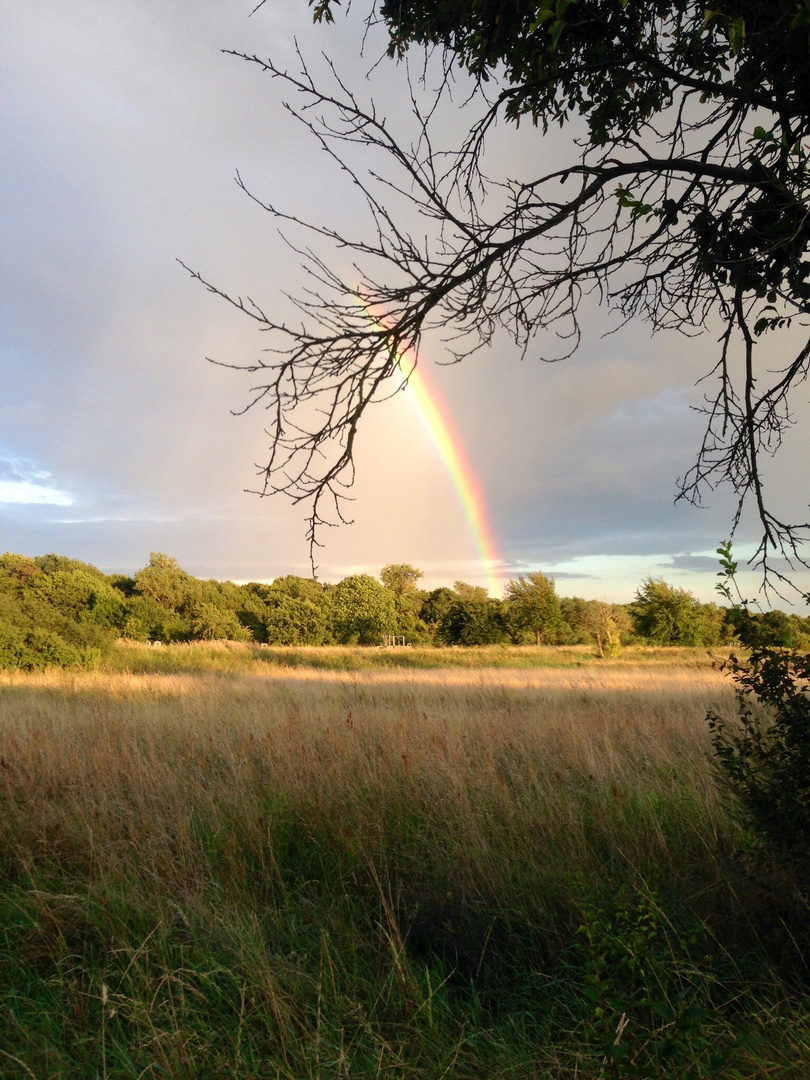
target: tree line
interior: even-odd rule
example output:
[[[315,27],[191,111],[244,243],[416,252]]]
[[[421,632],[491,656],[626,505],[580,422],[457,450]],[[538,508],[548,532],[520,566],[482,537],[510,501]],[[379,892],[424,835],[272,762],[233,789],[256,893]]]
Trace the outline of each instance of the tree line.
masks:
[[[84,562],[55,554],[33,557],[7,553],[0,557],[0,668],[26,669],[96,663],[117,639],[162,643],[223,640],[281,646],[380,645],[385,634],[402,635],[409,644],[426,646],[545,645],[592,644],[601,655],[611,655],[626,643],[712,647],[735,639],[735,612],[698,601],[691,592],[658,579],[646,578],[629,605],[557,595],[555,580],[538,571],[509,580],[502,600],[490,597],[485,589],[461,581],[429,591],[419,587],[422,572],[409,564],[387,564],[378,577],[359,573],[332,584],[293,575],[280,576],[271,583],[200,580],[182,569],[174,557],[153,552],[147,565],[133,576],[105,573]],[[751,616],[755,645],[810,648],[810,619],[775,611]]]

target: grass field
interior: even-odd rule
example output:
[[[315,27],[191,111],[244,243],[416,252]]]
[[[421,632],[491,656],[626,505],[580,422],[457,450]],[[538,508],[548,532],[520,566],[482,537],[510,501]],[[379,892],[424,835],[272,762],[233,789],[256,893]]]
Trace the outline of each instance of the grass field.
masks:
[[[113,672],[147,673],[260,672],[270,667],[331,671],[356,671],[374,669],[484,669],[495,668],[522,669],[605,666],[592,646],[519,647],[503,645],[481,647],[449,648],[308,647],[287,647],[225,642],[153,645],[121,640],[105,664],[105,670]],[[715,659],[727,654],[727,649],[710,650],[693,648],[636,646],[623,649],[619,657],[610,660],[611,666],[711,667]]]
[[[0,1076],[86,1080],[152,1077],[418,1078],[803,1077],[810,1073],[810,1011],[800,956],[770,891],[745,874],[745,838],[715,780],[704,717],[708,707],[731,713],[732,689],[703,653],[641,654],[601,663],[577,650],[322,650],[307,664],[308,651],[176,646],[122,648],[114,671],[0,676],[0,826],[2,955],[0,973]]]

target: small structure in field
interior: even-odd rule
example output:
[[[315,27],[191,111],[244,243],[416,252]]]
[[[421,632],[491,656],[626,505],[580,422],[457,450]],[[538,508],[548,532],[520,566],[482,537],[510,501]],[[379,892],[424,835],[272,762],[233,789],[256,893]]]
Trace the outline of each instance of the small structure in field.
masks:
[[[383,637],[383,648],[392,647],[406,647],[406,640],[404,635],[384,634]]]

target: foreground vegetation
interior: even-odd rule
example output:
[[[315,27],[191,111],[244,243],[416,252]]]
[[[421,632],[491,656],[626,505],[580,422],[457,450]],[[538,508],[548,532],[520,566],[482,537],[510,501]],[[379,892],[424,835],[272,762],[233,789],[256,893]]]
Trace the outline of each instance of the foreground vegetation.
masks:
[[[610,661],[558,668],[417,670],[376,668],[324,671],[275,663],[192,674],[58,672],[4,675],[0,684],[0,847],[1,859],[0,1076],[46,1078],[231,1077],[440,1078],[803,1076],[810,1070],[810,1024],[801,922],[788,914],[784,889],[746,867],[746,835],[716,780],[704,714],[731,715],[729,682],[691,654],[680,667]],[[206,653],[201,647],[141,648],[146,657]],[[213,646],[208,657],[244,656],[251,647]]]

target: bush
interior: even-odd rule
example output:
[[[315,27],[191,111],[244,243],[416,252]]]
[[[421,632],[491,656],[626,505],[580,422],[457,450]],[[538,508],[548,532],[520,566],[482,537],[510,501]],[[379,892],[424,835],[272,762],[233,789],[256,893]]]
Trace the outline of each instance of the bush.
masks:
[[[87,666],[100,660],[103,654],[101,647],[91,645],[82,647],[69,642],[52,630],[34,627],[26,630],[17,625],[0,621],[0,669],[29,671],[40,670],[53,665],[64,667],[80,665]]]
[[[715,713],[708,714],[713,746],[722,778],[735,796],[760,855],[786,868],[802,895],[810,893],[810,656],[766,647],[754,650],[748,659],[731,658],[728,664],[736,683],[737,724],[729,724]]]
[[[125,617],[125,600],[119,590],[114,589],[100,572],[91,567],[85,567],[80,564],[78,569],[58,569],[44,572],[31,582],[30,589],[32,594],[52,607],[66,618],[74,622],[94,622],[111,630],[120,631]]]
[[[46,665],[29,645],[26,639],[26,634],[18,627],[0,622],[0,669],[15,670],[33,670]]]
[[[127,601],[125,618],[122,629],[123,637],[138,641],[161,641],[166,643],[176,641],[186,641],[190,639],[192,632],[190,621],[185,617],[165,607],[149,596],[136,595]]]
[[[251,631],[242,625],[234,611],[224,610],[213,603],[201,601],[194,605],[190,616],[193,639],[206,641],[217,640],[248,641],[252,638]]]
[[[740,607],[729,612],[729,622],[738,638],[747,648],[760,649],[771,647],[791,649],[803,649],[810,648],[810,620],[778,610],[763,612],[751,612]]]

